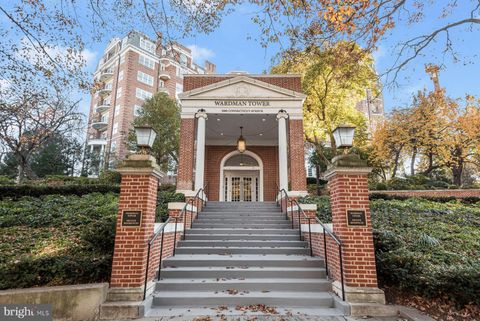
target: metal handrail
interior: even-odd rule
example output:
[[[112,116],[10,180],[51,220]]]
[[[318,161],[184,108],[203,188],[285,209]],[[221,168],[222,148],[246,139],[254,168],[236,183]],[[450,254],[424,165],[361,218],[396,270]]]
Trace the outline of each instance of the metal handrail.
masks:
[[[169,217],[158,230],[152,235],[147,244],[147,260],[145,273],[144,284],[144,289],[143,298],[145,301],[147,288],[149,270],[150,256],[151,248],[155,241],[161,233],[162,237],[161,236],[160,250],[160,256],[159,261],[160,263],[158,276],[160,279],[161,259],[162,261],[163,251],[164,230],[167,225],[172,219],[175,220],[175,233],[174,238],[176,239],[177,226],[177,222],[178,218],[174,217],[176,218]],[[175,247],[175,241],[174,243],[174,249]]]
[[[340,277],[341,279],[342,300],[345,301],[345,287],[344,283],[343,262],[343,243],[325,224],[321,222],[317,216],[315,216],[316,222],[322,227],[323,233],[324,255],[325,264],[326,268],[326,274],[329,278],[328,257],[327,245],[326,236],[327,234],[337,243],[339,252]],[[298,225],[300,237],[302,237],[300,214],[301,212],[304,218],[308,220],[309,232],[309,237],[310,255],[313,256],[313,250],[311,236],[311,222],[312,218],[308,217],[305,213],[296,199],[291,199],[285,189],[281,189],[278,194],[276,200],[277,206],[281,204],[283,198],[283,194],[285,194],[286,208],[286,214],[288,220],[288,204],[291,203],[292,213],[292,230],[294,227],[294,216],[293,206],[295,202],[297,207]]]
[[[207,186],[206,184],[205,187],[198,190],[193,199],[187,201],[179,215],[173,218],[169,217],[163,224],[158,231],[157,231],[152,235],[147,244],[147,260],[144,283],[144,287],[143,300],[146,300],[146,295],[148,279],[149,267],[151,250],[152,246],[157,238],[161,233],[160,250],[159,263],[157,280],[160,280],[161,276],[162,261],[163,255],[164,229],[171,220],[175,220],[175,224],[173,244],[173,249],[172,256],[175,256],[176,249],[177,233],[177,226],[178,218],[184,216],[182,221],[183,225],[183,240],[185,239],[186,223],[186,214],[189,203],[193,207],[195,203],[197,206],[195,206],[196,215],[197,217],[199,212],[198,209],[198,200],[201,200],[202,204],[202,207],[206,206],[206,195],[205,190]],[[192,226],[193,214],[190,217],[190,227]],[[203,195],[200,198],[200,192]]]

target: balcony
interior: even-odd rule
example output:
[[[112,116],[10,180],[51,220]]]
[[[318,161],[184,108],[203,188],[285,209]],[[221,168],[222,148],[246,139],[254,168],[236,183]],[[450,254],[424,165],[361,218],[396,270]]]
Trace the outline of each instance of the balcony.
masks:
[[[99,95],[103,97],[109,95],[111,93],[112,89],[111,87],[106,87],[99,89],[97,92]]]
[[[169,74],[164,70],[162,71],[160,71],[159,77],[160,79],[165,81],[166,80],[170,80],[171,78]]]
[[[106,120],[102,119],[98,120],[94,120],[91,125],[93,129],[100,131],[102,131],[106,130],[108,126],[108,122]]]
[[[158,92],[163,92],[167,94],[169,94],[168,89],[165,87],[159,87],[158,90]]]
[[[103,138],[98,138],[96,139],[89,139],[87,143],[87,145],[92,146],[105,146],[107,144],[107,140]]]
[[[95,108],[95,112],[98,113],[102,113],[106,111],[110,108],[110,104],[108,103],[103,103],[103,102]]]
[[[100,81],[105,81],[113,77],[113,69],[105,69],[107,70],[102,70],[100,74]]]

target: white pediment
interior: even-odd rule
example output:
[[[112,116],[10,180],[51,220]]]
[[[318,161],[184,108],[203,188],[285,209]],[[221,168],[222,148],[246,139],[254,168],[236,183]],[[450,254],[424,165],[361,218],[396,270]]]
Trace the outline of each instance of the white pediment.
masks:
[[[198,88],[178,95],[181,100],[186,99],[213,99],[211,100],[220,99],[275,99],[286,100],[290,99],[295,100],[301,100],[305,98],[303,94],[277,86],[269,84],[265,82],[245,76],[240,76],[228,79],[203,87]]]

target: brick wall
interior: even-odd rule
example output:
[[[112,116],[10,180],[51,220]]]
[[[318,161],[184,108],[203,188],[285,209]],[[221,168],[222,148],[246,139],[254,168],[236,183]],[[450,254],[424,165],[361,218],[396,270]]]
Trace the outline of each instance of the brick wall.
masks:
[[[335,233],[343,243],[344,269],[345,284],[348,286],[361,287],[377,287],[377,281],[375,260],[369,203],[367,174],[348,174],[336,173],[330,179],[328,183],[331,195],[332,219]],[[347,224],[347,217],[346,213],[347,209],[360,209],[365,210],[367,226],[363,227],[349,227]],[[333,254],[334,248],[331,248]]]
[[[299,119],[291,120],[290,118],[289,123],[289,166],[290,182],[291,190],[296,191],[307,191],[306,181],[305,160],[304,138],[303,125],[303,120]]]
[[[452,197],[459,198],[476,197],[480,197],[480,189],[454,189],[452,190],[399,190],[377,191],[370,191],[369,194],[377,194],[394,196],[409,197]]]
[[[139,287],[143,286],[147,257],[147,248],[146,244],[153,233],[154,227],[155,213],[157,194],[158,179],[150,175],[122,175],[121,188],[119,203],[119,209],[116,226],[115,245],[112,266],[112,271],[110,285],[112,287]],[[122,227],[122,212],[126,209],[142,210],[142,218],[140,227]]]
[[[263,171],[264,201],[274,201],[276,196],[278,183],[278,150],[277,146],[248,146],[248,150],[258,155],[262,160],[264,167]],[[205,178],[205,183],[208,183],[208,199],[212,201],[219,201],[220,176],[220,167],[222,158],[232,151],[236,150],[236,146],[210,146],[206,145]]]
[[[257,76],[244,75],[256,80],[259,80],[280,87],[298,92],[302,92],[301,83],[301,77],[298,75],[281,75],[281,77],[275,76],[269,76],[255,75]],[[216,75],[212,76],[206,75],[184,75],[184,91],[189,91],[197,88],[206,86],[229,79],[234,78],[240,75]]]
[[[179,158],[179,162],[177,172],[177,189],[182,190],[192,190],[193,186],[193,176],[194,154],[194,146],[195,124],[195,119],[191,118],[182,118],[180,125],[180,131]]]

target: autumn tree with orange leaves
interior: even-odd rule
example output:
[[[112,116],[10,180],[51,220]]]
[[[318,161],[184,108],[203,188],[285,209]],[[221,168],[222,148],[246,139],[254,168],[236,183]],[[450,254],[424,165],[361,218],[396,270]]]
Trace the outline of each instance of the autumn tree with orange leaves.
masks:
[[[435,169],[448,169],[452,177],[452,183],[458,186],[462,186],[462,175],[466,166],[470,164],[478,169],[480,165],[478,161],[480,154],[480,100],[472,96],[467,96],[465,100],[453,99],[447,96],[444,89],[440,87],[438,77],[438,67],[429,65],[425,69],[431,75],[435,89],[431,92],[420,92],[415,96],[412,108],[401,110],[394,110],[381,126],[374,133],[372,143],[372,162],[384,171],[384,178],[398,176],[398,167],[408,161],[411,175],[418,173],[429,176]]]

